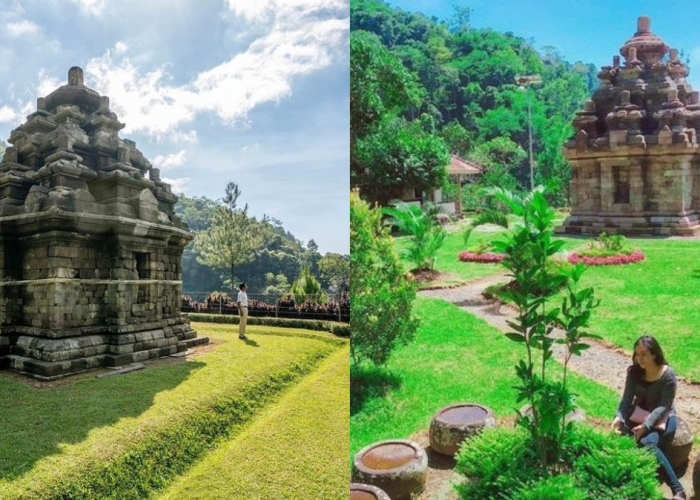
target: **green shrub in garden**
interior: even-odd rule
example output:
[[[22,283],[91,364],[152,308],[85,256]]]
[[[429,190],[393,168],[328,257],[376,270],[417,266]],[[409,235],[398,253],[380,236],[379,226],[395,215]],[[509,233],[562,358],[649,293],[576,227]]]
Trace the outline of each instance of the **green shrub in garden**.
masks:
[[[393,241],[386,227],[382,225],[380,210],[372,210],[354,191],[351,195],[350,211],[351,227],[351,269],[350,292],[352,298],[350,316],[351,358],[356,367],[363,359],[378,365],[385,363],[394,347],[399,343],[407,343],[413,336],[419,323],[412,313],[412,305],[416,294],[414,284],[405,277],[402,265],[394,249]]]
[[[484,500],[618,500],[633,499],[658,500],[662,498],[656,478],[657,461],[653,454],[646,449],[638,448],[633,439],[610,433],[602,433],[584,424],[574,425],[566,437],[561,458],[560,474],[553,475],[539,464],[530,435],[521,429],[491,428],[465,441],[457,456],[456,470],[468,480],[456,486],[460,498],[467,500],[478,498]]]
[[[609,235],[604,232],[599,234],[598,238],[590,243],[587,248],[576,252],[580,257],[606,257],[620,255],[627,255],[632,254],[635,250],[629,244],[624,236],[617,234]]]
[[[577,486],[573,478],[568,475],[560,475],[556,476],[551,476],[537,483],[531,485],[529,484],[516,491],[511,500],[588,500],[589,497],[586,491]]]

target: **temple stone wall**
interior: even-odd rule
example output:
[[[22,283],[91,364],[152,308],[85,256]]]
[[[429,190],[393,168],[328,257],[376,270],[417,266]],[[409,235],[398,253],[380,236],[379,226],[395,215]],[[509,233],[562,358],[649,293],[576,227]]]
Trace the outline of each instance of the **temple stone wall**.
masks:
[[[575,136],[565,144],[564,153],[572,168],[571,194],[572,212],[558,231],[575,234],[622,233],[634,235],[700,235],[700,98],[686,80],[688,69],[678,57],[678,53],[650,31],[649,17],[639,17],[636,33],[619,49],[625,63],[616,55],[611,66],[603,66],[598,76],[601,84],[574,120]]]
[[[70,68],[68,84],[37,100],[37,111],[29,116],[26,123],[14,130],[0,168],[0,367],[6,367],[41,378],[50,379],[102,366],[117,366],[185,351],[188,347],[207,342],[207,338],[198,338],[180,309],[181,291],[181,254],[193,236],[173,211],[177,198],[131,141],[117,137],[123,125],[109,109],[109,99],[84,86],[81,68]]]

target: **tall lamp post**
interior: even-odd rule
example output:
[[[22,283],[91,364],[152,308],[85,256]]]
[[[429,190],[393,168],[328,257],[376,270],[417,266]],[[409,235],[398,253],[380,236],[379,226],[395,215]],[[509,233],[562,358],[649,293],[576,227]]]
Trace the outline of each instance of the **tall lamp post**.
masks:
[[[533,155],[532,134],[531,111],[531,105],[530,94],[527,88],[527,86],[541,83],[541,79],[540,75],[520,75],[515,78],[516,83],[520,84],[520,89],[526,92],[528,108],[528,132],[529,154],[530,180],[531,190],[534,190],[534,164]]]

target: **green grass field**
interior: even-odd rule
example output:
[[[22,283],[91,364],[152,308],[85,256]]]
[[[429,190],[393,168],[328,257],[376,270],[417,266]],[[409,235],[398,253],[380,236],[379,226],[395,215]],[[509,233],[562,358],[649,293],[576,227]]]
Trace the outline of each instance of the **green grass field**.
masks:
[[[234,325],[192,324],[203,335],[209,336],[214,344],[207,352],[178,361],[153,365],[144,370],[105,379],[86,377],[58,387],[37,389],[7,375],[0,376],[0,398],[6,402],[2,415],[3,438],[0,442],[0,500],[38,499],[85,499],[112,498],[120,500],[142,498],[167,485],[195,461],[250,423],[260,411],[276,400],[282,392],[313,372],[321,362],[347,342],[324,333],[266,327],[248,327],[252,342],[239,342]],[[344,466],[346,454],[338,455]]]
[[[499,331],[485,322],[442,300],[419,298],[414,307],[422,322],[415,340],[409,344],[396,349],[384,370],[373,370],[366,374],[363,392],[359,391],[359,382],[355,380],[351,389],[351,455],[374,441],[393,438],[405,438],[419,431],[428,429],[432,416],[442,407],[455,402],[476,402],[490,407],[498,417],[515,416],[515,392],[511,387],[516,383],[514,365],[524,354],[524,348],[508,339]],[[577,402],[589,415],[607,420],[613,416],[619,397],[613,390],[579,376],[569,378],[574,393],[578,394]],[[552,361],[552,372],[562,373],[559,365]]]
[[[267,500],[304,498],[315,499],[337,499],[345,497],[350,480],[347,463],[336,460],[341,453],[346,457],[349,450],[349,401],[348,397],[349,375],[349,348],[344,348],[323,362],[319,369],[290,390],[279,402],[272,405],[243,432],[211,453],[189,473],[183,476],[158,499],[163,500],[225,500],[238,498]]]

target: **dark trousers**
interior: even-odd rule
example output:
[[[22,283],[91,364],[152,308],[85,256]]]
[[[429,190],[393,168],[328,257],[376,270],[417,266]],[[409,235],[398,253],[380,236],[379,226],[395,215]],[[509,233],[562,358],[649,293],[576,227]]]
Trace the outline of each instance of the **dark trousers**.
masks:
[[[670,445],[673,440],[677,426],[677,420],[675,416],[670,416],[667,422],[666,428],[663,432],[653,428],[639,440],[639,444],[648,448],[654,453],[657,459],[667,476],[671,490],[675,494],[684,490],[675,472],[668,459],[661,448]],[[622,425],[621,429],[624,434],[633,435],[631,429],[638,425],[628,420]]]

